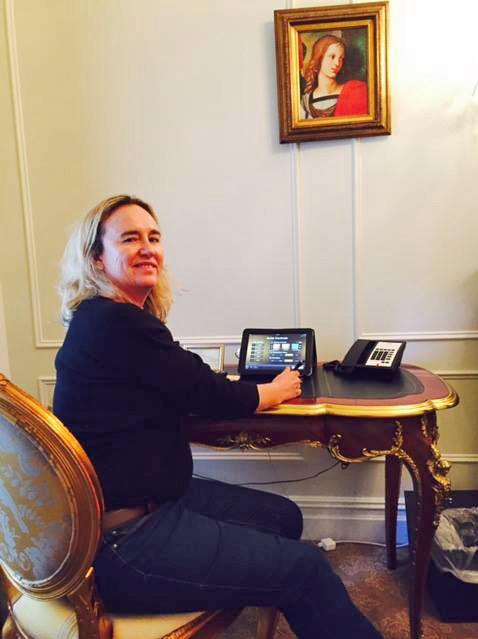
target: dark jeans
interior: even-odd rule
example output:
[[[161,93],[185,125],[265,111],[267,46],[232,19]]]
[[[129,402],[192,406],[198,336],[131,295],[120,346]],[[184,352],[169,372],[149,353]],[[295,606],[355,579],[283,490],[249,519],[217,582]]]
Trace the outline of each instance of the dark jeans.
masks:
[[[252,606],[271,606],[279,608],[287,619],[292,629],[300,639],[377,639],[382,637],[352,603],[341,581],[331,568],[323,551],[312,545],[298,541],[302,531],[302,515],[294,503],[280,496],[218,482],[193,479],[187,494],[180,499],[162,504],[157,511],[106,534],[103,546],[95,565],[98,586],[107,608],[114,612],[154,614]]]

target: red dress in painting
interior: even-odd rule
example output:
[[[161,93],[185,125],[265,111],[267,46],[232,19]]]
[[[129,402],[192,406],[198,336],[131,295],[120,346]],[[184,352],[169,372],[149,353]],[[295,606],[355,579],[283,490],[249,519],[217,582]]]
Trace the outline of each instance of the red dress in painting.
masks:
[[[343,85],[340,94],[325,96],[313,99],[313,93],[305,93],[302,99],[302,107],[304,111],[304,118],[307,119],[310,117],[315,118],[327,117],[367,115],[369,113],[367,84],[358,80],[350,80]]]

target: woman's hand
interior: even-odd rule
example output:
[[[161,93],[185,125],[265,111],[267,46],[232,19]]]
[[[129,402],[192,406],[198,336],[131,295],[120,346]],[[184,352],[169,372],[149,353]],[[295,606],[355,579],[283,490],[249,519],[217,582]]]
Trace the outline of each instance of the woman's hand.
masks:
[[[301,387],[302,381],[298,371],[293,371],[289,368],[285,368],[281,373],[274,378],[272,382],[265,384],[259,384],[257,387],[259,395],[259,402],[257,410],[264,410],[288,400],[297,397],[301,394]]]

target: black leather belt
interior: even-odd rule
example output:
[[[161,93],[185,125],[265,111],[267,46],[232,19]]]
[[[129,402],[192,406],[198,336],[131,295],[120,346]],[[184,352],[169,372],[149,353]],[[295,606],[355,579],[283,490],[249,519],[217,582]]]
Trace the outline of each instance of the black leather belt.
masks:
[[[150,502],[147,504],[133,507],[123,508],[107,511],[103,514],[103,531],[107,532],[111,530],[140,518],[149,513],[152,512],[158,508],[158,503]]]

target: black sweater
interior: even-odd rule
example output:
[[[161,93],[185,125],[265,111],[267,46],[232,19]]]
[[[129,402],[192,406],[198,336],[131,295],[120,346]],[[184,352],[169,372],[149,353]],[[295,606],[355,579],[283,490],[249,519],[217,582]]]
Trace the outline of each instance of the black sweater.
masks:
[[[142,504],[152,499],[159,501],[177,498],[185,492],[192,473],[191,452],[183,430],[181,418],[189,413],[218,418],[237,417],[252,414],[258,405],[258,394],[256,385],[228,381],[223,375],[214,373],[198,356],[181,348],[163,323],[149,313],[135,306],[99,297],[83,301],[74,314],[64,342],[56,357],[57,378],[53,406],[54,413],[76,436],[93,462],[102,486],[107,510]]]

